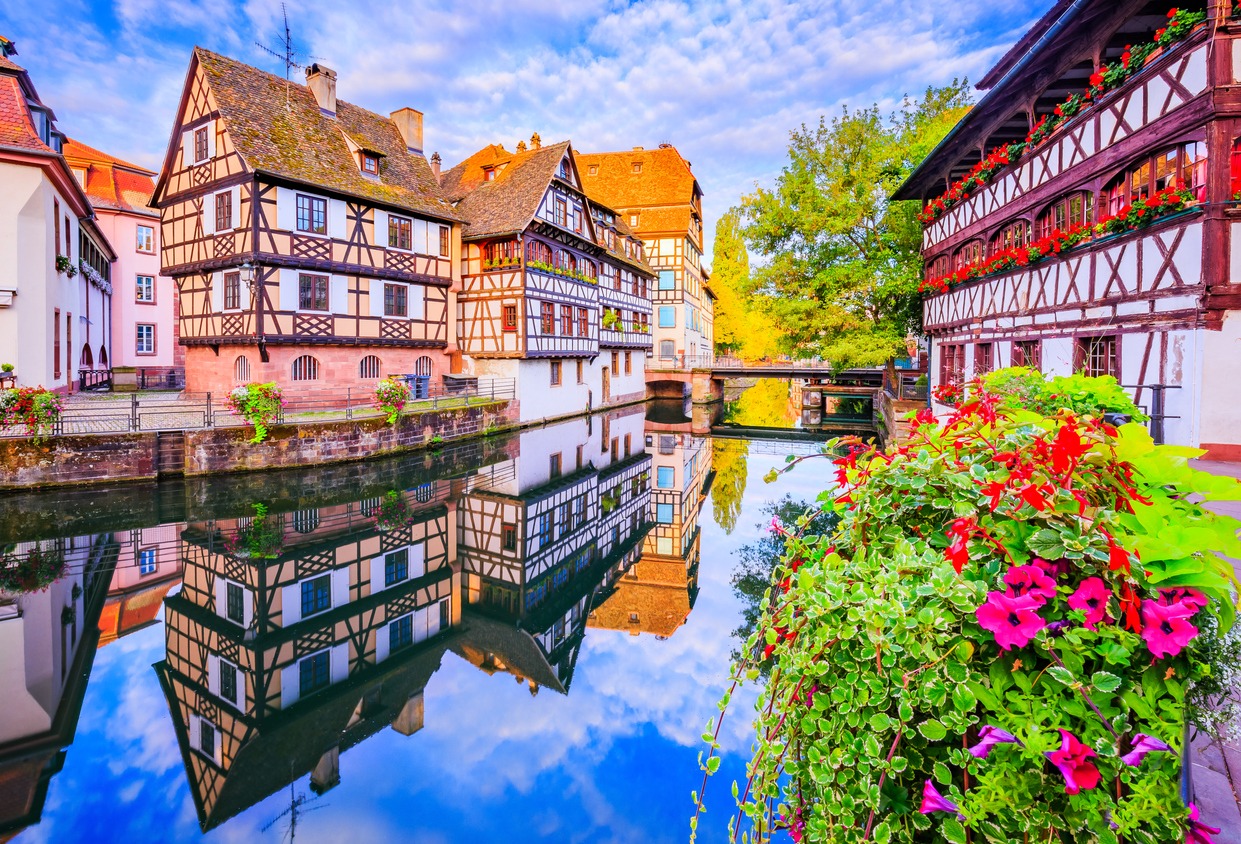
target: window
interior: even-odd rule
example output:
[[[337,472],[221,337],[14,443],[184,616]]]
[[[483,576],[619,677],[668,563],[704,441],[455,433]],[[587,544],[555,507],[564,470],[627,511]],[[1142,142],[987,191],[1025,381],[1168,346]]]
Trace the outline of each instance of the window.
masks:
[[[235,664],[223,660],[219,661],[220,696],[234,705],[238,704],[238,670]]]
[[[155,325],[151,324],[136,324],[135,328],[136,332],[135,352],[138,354],[150,355],[155,353]]]
[[[532,262],[550,265],[552,262],[552,252],[550,246],[540,241],[532,240],[527,243],[526,252],[527,264]]]
[[[632,439],[631,434],[625,434],[623,442],[623,455],[627,458],[632,455]]]
[[[982,240],[975,240],[966,243],[955,252],[953,260],[953,269],[960,269],[977,263],[982,260],[984,252],[984,246]]]
[[[296,225],[298,231],[319,234],[326,234],[326,223],[327,203],[325,199],[300,194],[296,194]]]
[[[1207,151],[1204,142],[1191,142],[1165,150],[1154,156],[1137,161],[1104,188],[1108,215],[1117,214],[1136,201],[1148,198],[1151,194],[1180,182],[1201,202],[1205,200]]]
[[[519,252],[517,240],[507,240],[488,243],[484,249],[484,269],[495,269],[517,265],[519,261]]]
[[[306,581],[301,584],[301,615],[303,619],[331,608],[331,577],[328,573]]]
[[[248,359],[245,355],[241,355],[236,358],[234,365],[234,381],[239,384],[245,384],[250,382],[250,368]]]
[[[517,327],[517,306],[514,304],[504,304],[502,311],[502,328],[506,331],[515,331]]]
[[[632,374],[632,353],[627,351],[625,354],[625,359],[624,370],[626,375]]]
[[[562,474],[562,458],[560,453],[556,453],[549,456],[549,477],[556,478]]]
[[[659,273],[658,290],[665,291],[675,290],[675,271],[669,270],[661,270]]]
[[[656,508],[656,521],[661,524],[673,524],[673,505],[670,503],[657,503]]]
[[[560,361],[550,361],[550,386],[560,386],[562,382],[562,365]]]
[[[308,355],[302,355],[294,360],[291,370],[292,380],[297,381],[318,380],[319,363],[315,357]]]
[[[240,290],[240,272],[229,272],[224,274],[223,281],[223,305],[226,310],[235,309],[240,309],[241,305]]]
[[[1087,337],[1078,338],[1075,351],[1075,371],[1094,377],[1108,375],[1119,378],[1120,372],[1118,353],[1118,341],[1115,335]]]
[[[589,311],[585,308],[577,308],[578,328],[578,332],[581,337],[589,337]]]
[[[450,254],[450,231],[448,227],[444,226],[439,226],[439,255],[442,257],[448,257]]]
[[[576,361],[576,379],[578,384],[584,384],[584,362],[580,359]]]
[[[1065,231],[1074,226],[1094,223],[1094,193],[1089,191],[1078,191],[1059,198],[1046,208],[1038,219],[1037,234],[1039,238],[1047,237],[1057,230]]]
[[[193,138],[194,148],[194,162],[198,163],[206,160],[209,155],[209,142],[208,127],[204,126],[195,130]]]
[[[674,328],[676,324],[675,315],[675,306],[661,306],[659,309],[659,317],[658,326],[661,328]]]
[[[611,372],[614,374],[618,373],[619,369],[619,353],[614,350],[611,354]]]
[[[941,385],[954,384],[958,385],[962,384],[964,377],[965,360],[964,345],[958,344],[946,344],[940,347],[940,376],[939,380]]]
[[[292,527],[297,533],[306,534],[314,532],[320,525],[320,517],[317,509],[308,509],[294,512],[292,516]]]
[[[674,483],[675,471],[673,467],[667,466],[662,466],[657,468],[656,475],[656,487],[660,489],[674,489]]]
[[[143,253],[150,254],[154,254],[154,229],[150,226],[138,225],[136,228],[136,251]],[[66,226],[66,240],[68,236],[68,229]]]
[[[225,191],[216,194],[214,198],[215,208],[215,231],[218,232],[230,230],[232,227],[232,195],[231,191]]]
[[[632,162],[632,172],[637,174],[642,172],[642,162]]]
[[[412,250],[412,219],[395,215],[388,215],[388,247],[407,250]]]
[[[592,176],[597,175],[598,171],[598,165],[589,165],[588,170],[588,174]]]
[[[409,554],[408,549],[400,549],[385,555],[384,564],[384,579],[385,587],[389,587],[407,579],[409,575]]]
[[[199,724],[199,739],[198,750],[205,755],[213,759],[215,758],[216,733],[215,727],[205,720],[200,719]]]
[[[675,358],[675,342],[672,340],[660,340],[660,359],[669,360]]]
[[[361,359],[359,367],[359,377],[362,379],[376,379],[380,377],[381,361],[379,357],[375,355],[368,355]]]
[[[639,223],[639,213],[631,213],[629,216],[629,225],[632,227],[637,227]]]
[[[553,220],[556,225],[567,228],[568,224],[567,218],[568,214],[568,206],[566,201],[562,199],[555,199],[553,203]]]
[[[138,553],[138,565],[140,577],[155,573],[157,568],[156,549],[152,548],[140,549]]]
[[[327,276],[301,273],[299,277],[299,309],[304,310],[328,311],[328,288],[329,280]]]
[[[555,310],[553,304],[545,302],[541,304],[541,329],[542,333],[547,335],[554,334],[556,330],[555,321]]]
[[[154,280],[153,276],[139,275],[136,278],[136,301],[142,303],[154,303],[155,299]]]
[[[574,310],[573,306],[567,305],[561,305],[561,318],[562,330],[565,335],[572,336],[574,331]]]
[[[924,275],[924,279],[929,280],[939,279],[949,274],[952,267],[952,259],[947,255],[941,255],[927,263]]]
[[[996,233],[991,242],[991,255],[995,255],[1009,249],[1021,247],[1027,245],[1031,239],[1031,227],[1027,221],[1019,219],[1008,222]]]
[[[990,343],[979,343],[975,345],[974,366],[974,371],[976,376],[992,371],[994,368],[994,344]]]
[[[330,651],[325,650],[301,660],[299,664],[299,696],[304,696],[330,685]]]
[[[362,153],[362,171],[366,173],[378,175],[379,161],[376,156]]]
[[[1025,340],[1021,341],[1013,341],[1011,365],[1015,367],[1026,367],[1036,370],[1041,370],[1041,345],[1039,340]]]
[[[54,211],[53,217],[54,227],[55,247],[58,255],[61,251],[61,236],[60,213],[60,205],[58,199],[54,199],[53,207]]]
[[[408,317],[408,290],[406,285],[400,284],[384,283],[384,316]]]
[[[390,653],[413,644],[413,615],[409,614],[397,619],[389,624],[389,649]]]
[[[489,166],[484,168],[484,181],[494,181],[496,174],[496,167]]]
[[[230,621],[240,625],[244,624],[244,591],[242,585],[232,582],[227,582],[225,590],[226,602],[226,618]]]
[[[511,523],[504,523],[502,526],[502,548],[506,551],[515,551],[517,547],[517,536],[516,525]]]

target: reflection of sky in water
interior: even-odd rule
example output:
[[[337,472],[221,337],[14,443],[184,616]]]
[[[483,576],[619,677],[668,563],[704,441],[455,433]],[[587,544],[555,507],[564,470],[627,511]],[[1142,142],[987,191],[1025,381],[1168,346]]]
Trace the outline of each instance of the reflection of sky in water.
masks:
[[[704,747],[700,737],[723,689],[740,609],[730,587],[734,548],[759,536],[762,505],[787,493],[812,501],[825,475],[814,462],[768,486],[760,478],[784,459],[762,454],[749,458],[748,483],[736,529],[729,537],[711,521],[711,502],[703,505],[700,594],[687,623],[668,640],[588,628],[568,697],[544,690],[536,697],[506,673],[488,676],[449,652],[425,689],[425,729],[408,737],[386,729],[341,756],[341,783],[312,804],[321,807],[300,819],[296,837],[304,842],[453,841],[673,842],[687,840],[692,791],[700,786],[696,757]],[[19,842],[194,840],[200,834],[170,716],[152,664],[163,658],[164,633],[158,624],[109,644],[97,654],[77,731],[62,772],[53,776],[41,823],[19,836]],[[731,804],[730,780],[744,778],[744,754],[750,746],[749,711],[755,692],[737,694],[721,737],[726,760],[708,787],[708,814],[701,820],[700,841],[723,841]],[[284,824],[259,832],[289,805],[287,787],[207,835],[214,841],[281,840]],[[309,794],[305,777],[296,790]]]

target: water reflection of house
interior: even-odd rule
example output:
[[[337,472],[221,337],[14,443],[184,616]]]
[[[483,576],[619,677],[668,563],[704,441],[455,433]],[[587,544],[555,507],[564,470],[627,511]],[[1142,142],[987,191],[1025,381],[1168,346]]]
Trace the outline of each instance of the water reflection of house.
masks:
[[[650,459],[642,449],[643,415],[640,407],[524,432],[509,480],[463,496],[459,505],[459,555],[466,590],[468,631],[455,648],[458,654],[487,672],[505,671],[528,683],[532,693],[545,686],[563,693],[568,689],[589,613],[600,595],[636,558],[649,525]]]
[[[610,595],[591,611],[588,622],[589,627],[625,631],[635,636],[646,632],[662,639],[670,637],[687,621],[697,595],[698,555],[696,541],[688,561],[679,557],[663,557],[648,553],[627,570],[614,586]]]
[[[178,541],[182,524],[170,523],[162,525],[114,533],[113,538],[119,547],[117,561],[99,621],[99,647],[155,623],[165,597],[181,583],[182,563]]]
[[[119,549],[109,533],[19,544],[5,551],[1,565],[8,566],[33,554],[64,561],[65,573],[45,588],[24,592],[0,590],[0,687],[4,688],[3,716],[0,720],[0,840],[5,840],[24,828],[39,821],[50,780],[62,768],[68,745],[72,743],[96,647],[99,614]]]
[[[647,450],[651,457],[654,483],[652,493],[652,514],[655,527],[646,540],[644,553],[670,558],[690,559],[692,549],[696,546],[700,513],[714,477],[707,440],[684,432],[667,433],[656,425],[647,425]]]
[[[185,572],[182,592],[166,599],[166,659],[156,667],[170,705],[201,826],[208,830],[309,771],[313,786],[323,791],[339,782],[339,754],[388,724],[407,735],[422,727],[422,687],[438,666],[449,631],[460,622],[458,579],[450,564],[455,551],[455,510],[449,498],[454,483],[445,479],[364,501],[248,519],[232,519],[189,524],[181,535]]]

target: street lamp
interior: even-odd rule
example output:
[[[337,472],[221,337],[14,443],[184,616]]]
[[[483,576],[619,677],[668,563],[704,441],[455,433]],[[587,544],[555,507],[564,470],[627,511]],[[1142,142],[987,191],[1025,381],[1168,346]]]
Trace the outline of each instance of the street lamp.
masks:
[[[248,260],[239,267],[241,282],[245,285],[252,307],[253,307],[255,299],[254,281],[257,267]]]

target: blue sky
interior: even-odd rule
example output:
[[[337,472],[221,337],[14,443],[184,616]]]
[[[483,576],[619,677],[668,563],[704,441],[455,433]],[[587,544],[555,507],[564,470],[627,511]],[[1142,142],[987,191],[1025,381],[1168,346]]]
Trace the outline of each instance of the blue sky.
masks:
[[[691,162],[705,192],[707,228],[757,182],[768,185],[782,167],[790,129],[839,112],[840,106],[895,105],[901,96],[962,75],[976,80],[1050,4],[1050,0],[844,0],[792,3],[769,0],[469,0],[415,0],[408,2],[291,2],[290,21],[300,51],[339,71],[339,96],[384,114],[407,105],[425,112],[427,150],[440,152],[447,167],[487,143],[502,142],[510,149],[537,130],[545,141],[569,139],[586,151],[675,143]],[[255,40],[274,46],[281,31],[279,0],[10,0],[0,5],[0,33],[13,39],[44,100],[56,111],[62,130],[115,155],[157,169],[166,145],[191,48],[195,43],[279,73],[283,65],[254,46]]]

